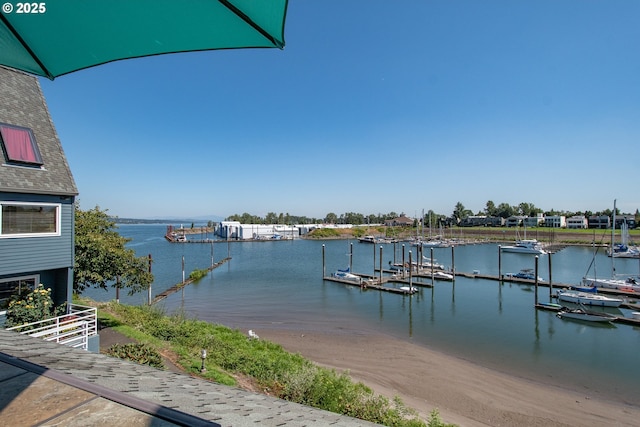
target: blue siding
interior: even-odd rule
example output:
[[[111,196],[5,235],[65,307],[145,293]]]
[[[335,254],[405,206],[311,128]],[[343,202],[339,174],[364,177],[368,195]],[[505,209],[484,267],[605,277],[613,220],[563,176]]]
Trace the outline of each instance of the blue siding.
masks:
[[[74,232],[73,228],[74,220],[74,206],[71,200],[63,200],[59,197],[49,196],[40,196],[12,195],[8,197],[5,193],[0,195],[0,200],[23,201],[46,203],[61,203],[61,235],[52,237],[8,238],[0,238],[0,276],[13,275],[29,272],[37,272],[43,270],[49,270],[73,267]]]

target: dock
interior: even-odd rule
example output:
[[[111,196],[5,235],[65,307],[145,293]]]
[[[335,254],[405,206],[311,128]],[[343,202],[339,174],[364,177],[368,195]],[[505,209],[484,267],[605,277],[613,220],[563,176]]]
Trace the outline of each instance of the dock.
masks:
[[[344,279],[333,276],[324,276],[324,280],[367,289],[375,290],[397,294],[408,295],[414,294],[418,288],[432,288],[434,284],[412,279],[431,279],[431,269],[420,269],[411,273],[411,280],[408,273],[401,274],[396,270],[383,270],[385,274],[394,273],[390,275],[373,275],[358,273],[352,273],[359,277],[359,281]],[[570,289],[573,285],[558,283],[551,283],[544,281],[538,281],[505,275],[500,276],[481,274],[477,272],[463,272],[447,271],[455,277],[474,278],[493,281],[509,282],[519,284]],[[640,327],[640,318],[618,316],[611,322]],[[613,289],[599,288],[598,292],[615,296],[634,297],[640,299],[640,295],[631,294]],[[640,302],[626,301],[619,306],[622,308],[640,312]],[[536,309],[557,312],[561,308],[552,304],[538,303],[534,305]],[[433,283],[441,281],[452,281],[455,279],[438,278],[434,276]],[[384,286],[388,284],[402,285],[406,290],[398,287]],[[379,269],[374,270],[379,273]]]
[[[403,278],[392,276],[385,276],[381,277],[358,273],[352,273],[360,277],[360,281],[350,280],[332,276],[326,276],[322,279],[351,286],[359,287],[362,289],[370,289],[397,294],[410,295],[416,292],[418,287],[432,287],[432,284],[418,281],[411,281],[407,278]],[[408,289],[402,289],[399,287],[385,286],[385,284],[396,284]]]
[[[152,301],[150,305],[152,305],[158,302],[181,289],[195,281],[195,280],[190,278],[185,280],[185,281],[175,285],[161,293],[156,296]],[[229,261],[231,258],[227,257],[216,263],[206,269],[210,272]]]

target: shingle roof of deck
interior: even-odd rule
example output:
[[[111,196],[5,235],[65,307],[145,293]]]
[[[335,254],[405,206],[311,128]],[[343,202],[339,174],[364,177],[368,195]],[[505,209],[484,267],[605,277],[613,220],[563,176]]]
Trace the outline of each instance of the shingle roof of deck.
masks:
[[[14,376],[16,367],[6,362],[10,358],[30,362],[55,373],[49,377],[60,379],[70,377],[126,397],[128,395],[152,405],[159,405],[202,420],[206,426],[206,421],[224,426],[321,426],[332,425],[348,427],[374,426],[375,424],[263,395],[214,383],[182,374],[160,370],[111,357],[68,347],[0,329],[0,384]],[[155,425],[180,425],[180,423],[170,424],[164,419],[165,424],[150,424]],[[99,392],[87,387],[89,391],[101,397]],[[0,405],[0,415],[4,405]],[[21,399],[20,394],[14,399]],[[117,422],[112,425],[123,425]]]

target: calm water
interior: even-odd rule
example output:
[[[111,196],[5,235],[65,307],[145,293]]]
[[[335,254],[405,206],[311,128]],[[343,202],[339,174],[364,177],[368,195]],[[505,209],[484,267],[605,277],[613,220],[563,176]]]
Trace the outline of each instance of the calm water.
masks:
[[[169,312],[183,308],[197,318],[238,328],[258,330],[262,327],[354,333],[373,330],[393,335],[401,339],[446,352],[482,365],[526,377],[571,387],[634,404],[640,404],[640,383],[637,373],[640,350],[640,328],[620,324],[602,326],[558,319],[553,313],[534,310],[534,286],[461,278],[454,282],[437,282],[434,289],[424,288],[412,297],[358,289],[322,280],[322,246],[325,245],[327,274],[348,265],[349,241],[292,241],[201,244],[169,244],[163,237],[165,225],[122,225],[120,233],[133,239],[129,245],[140,255],[152,254],[155,280],[151,291],[155,295],[182,281],[182,259],[184,255],[186,274],[196,268],[205,268],[210,265],[212,253],[216,261],[230,255],[232,260],[201,280],[172,295],[161,303]],[[569,247],[552,256],[553,282],[578,283],[589,267],[594,251],[589,248]],[[495,243],[455,247],[455,266],[458,271],[498,274],[498,250]],[[353,243],[355,272],[373,274],[373,245]],[[502,257],[502,273],[535,267],[534,256],[504,253]],[[637,274],[640,266],[639,260],[616,260],[616,271]],[[597,274],[605,277],[611,270],[611,259],[599,253],[596,258]],[[434,249],[434,257],[448,268],[452,264],[452,249]],[[131,297],[121,295],[121,301],[132,304],[145,304],[148,296],[144,293]],[[86,294],[98,300],[113,300],[116,293],[93,290]],[[548,279],[548,256],[539,257],[539,276]],[[384,245],[383,265],[394,259],[393,245]],[[549,301],[549,288],[540,287],[539,294],[540,301]],[[631,316],[627,310],[611,309],[615,313]],[[405,245],[405,257],[411,249],[415,260],[415,248]],[[401,246],[397,245],[396,260],[402,259]]]

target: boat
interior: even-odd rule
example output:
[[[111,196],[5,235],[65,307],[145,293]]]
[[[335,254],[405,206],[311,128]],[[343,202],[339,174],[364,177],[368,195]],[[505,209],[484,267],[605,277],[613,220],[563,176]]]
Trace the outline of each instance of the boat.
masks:
[[[554,311],[558,311],[564,308],[561,304],[560,304],[549,302],[539,302],[538,305],[541,308]]]
[[[445,280],[453,280],[454,276],[452,274],[444,272],[445,271],[436,271],[433,273],[433,277],[434,279]]]
[[[581,292],[569,290],[557,290],[557,296],[558,300],[577,304],[581,304],[589,306],[614,307],[618,307],[622,304],[623,300],[619,298],[614,298],[588,292]]]
[[[333,275],[333,277],[344,280],[353,281],[359,283],[361,283],[362,279],[360,276],[350,273],[350,268],[345,268],[347,269],[338,269]]]
[[[607,278],[595,278],[584,277],[582,280],[582,285],[587,286],[610,289],[613,289],[625,292],[640,292],[640,284],[635,277],[629,277],[625,279]]]
[[[582,282],[582,286],[595,286],[601,288],[613,289],[625,292],[640,292],[640,278],[628,277],[623,279],[615,277],[615,260],[618,256],[611,256],[611,278],[597,278],[594,273],[594,277],[583,277]],[[615,252],[615,233],[616,211],[616,200],[614,200],[613,211],[613,223],[611,237],[611,248],[610,253]],[[595,265],[596,250],[587,272],[588,273],[592,265]]]
[[[629,237],[628,226],[626,221],[622,223],[621,230],[621,243],[617,243],[617,244],[613,242],[614,238],[612,234],[612,245],[608,252],[608,257],[623,258],[640,258],[640,248],[637,246],[629,245]]]
[[[543,248],[541,243],[536,240],[538,239],[527,239],[526,232],[526,225],[524,228],[524,239],[519,239],[519,234],[516,230],[516,240],[515,245],[501,246],[501,251],[508,252],[526,254],[531,254],[542,255],[547,253]]]
[[[424,248],[442,248],[451,247],[452,245],[449,241],[441,240],[428,240],[424,241],[420,241],[416,243],[416,246],[420,246],[420,245]]]
[[[541,244],[535,239],[524,239],[520,240],[517,240],[515,245],[507,246],[501,246],[501,250],[504,252],[520,253],[527,254],[535,254],[542,255],[546,253]]]
[[[412,269],[416,270],[419,269],[423,270],[426,269],[430,270],[432,268],[435,270],[444,270],[444,265],[435,263],[431,263],[431,261],[423,260],[421,264],[414,261],[412,263]],[[409,270],[409,262],[401,263],[393,263],[389,260],[389,270],[398,271]]]
[[[399,289],[406,292],[413,293],[417,292],[418,290],[418,288],[413,286],[401,286]]]
[[[368,235],[358,238],[358,242],[363,243],[371,243],[375,244],[377,241],[375,237],[376,236],[369,235]]]
[[[557,313],[557,317],[564,319],[564,318],[578,320],[593,322],[603,322],[608,323],[613,321],[617,319],[617,317],[611,314],[602,312],[593,311],[586,309],[582,304],[580,308],[572,308],[564,307]]]
[[[514,274],[510,273],[506,274],[505,276],[509,278],[515,278],[519,279],[532,280],[532,281],[536,280],[536,278],[533,269],[524,269],[519,272]],[[544,281],[543,277],[538,276],[537,280],[540,281]]]

